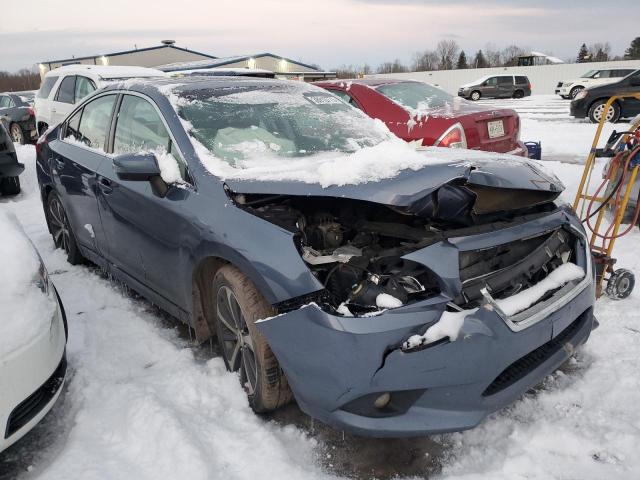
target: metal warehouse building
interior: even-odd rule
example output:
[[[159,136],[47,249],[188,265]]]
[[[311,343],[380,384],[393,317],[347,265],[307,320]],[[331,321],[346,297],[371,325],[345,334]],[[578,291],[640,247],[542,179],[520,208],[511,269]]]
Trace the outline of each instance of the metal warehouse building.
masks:
[[[149,67],[155,67],[170,63],[196,61],[210,59],[214,59],[217,57],[203,53],[176,46],[174,41],[170,40],[164,40],[161,45],[150,47],[92,56],[76,57],[59,60],[50,60],[39,63],[41,77],[48,71],[62,66],[78,64],[99,65],[136,66]]]
[[[97,55],[45,61],[39,64],[41,77],[50,70],[63,66],[77,64],[98,65],[135,66],[159,68],[167,72],[209,68],[240,68],[261,69],[273,72],[279,77],[311,81],[329,78],[335,78],[335,72],[325,72],[316,66],[307,64],[270,53],[264,53],[220,58],[207,54],[176,46],[174,40],[164,40],[157,46]]]
[[[314,81],[324,79],[331,79],[336,77],[335,72],[321,70],[319,67],[270,53],[258,53],[249,55],[236,56],[194,61],[182,62],[177,62],[165,65],[159,66],[158,69],[168,72],[177,72],[191,70],[224,68],[227,69],[253,69],[266,70],[275,73],[276,77],[294,79],[308,81]]]

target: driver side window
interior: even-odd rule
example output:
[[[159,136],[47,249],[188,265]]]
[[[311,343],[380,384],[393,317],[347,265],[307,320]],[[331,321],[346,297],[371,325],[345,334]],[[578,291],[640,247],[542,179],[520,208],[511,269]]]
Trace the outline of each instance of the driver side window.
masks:
[[[493,86],[497,85],[498,81],[498,78],[496,77],[490,77],[485,83],[486,86]]]
[[[124,95],[117,117],[115,132],[113,151],[115,155],[143,152],[152,152],[157,155],[171,154],[177,162],[182,179],[186,179],[186,169],[183,161],[174,145],[168,132],[161,118],[154,106],[146,100],[140,97],[131,95]]]

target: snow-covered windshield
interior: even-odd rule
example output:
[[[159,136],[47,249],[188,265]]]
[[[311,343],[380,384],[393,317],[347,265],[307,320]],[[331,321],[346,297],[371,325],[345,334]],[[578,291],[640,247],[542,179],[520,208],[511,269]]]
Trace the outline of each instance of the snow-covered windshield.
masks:
[[[294,82],[258,85],[254,84],[237,85],[227,88],[204,89],[182,92],[178,108],[180,116],[191,124],[190,133],[214,155],[233,165],[240,161],[252,158],[277,157],[304,157],[321,152],[355,152],[362,148],[376,145],[390,137],[390,133],[376,126],[371,119],[327,92],[318,88]]]
[[[453,102],[453,96],[438,88],[421,82],[401,82],[382,85],[375,89],[385,96],[404,107],[419,110],[425,110],[443,107],[449,105]]]
[[[599,70],[591,70],[583,74],[581,78],[592,78],[595,74],[599,72]]]

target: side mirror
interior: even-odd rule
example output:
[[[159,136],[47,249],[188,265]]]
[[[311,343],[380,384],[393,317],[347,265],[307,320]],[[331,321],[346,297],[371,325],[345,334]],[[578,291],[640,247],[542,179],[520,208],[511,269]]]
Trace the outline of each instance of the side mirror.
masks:
[[[633,86],[640,86],[640,76],[636,76],[638,75],[635,76],[630,78],[630,85]]]
[[[123,180],[138,181],[148,181],[155,177],[160,177],[160,169],[155,155],[150,153],[143,153],[141,154],[125,154],[115,157],[113,161],[115,168],[115,172],[119,179]]]

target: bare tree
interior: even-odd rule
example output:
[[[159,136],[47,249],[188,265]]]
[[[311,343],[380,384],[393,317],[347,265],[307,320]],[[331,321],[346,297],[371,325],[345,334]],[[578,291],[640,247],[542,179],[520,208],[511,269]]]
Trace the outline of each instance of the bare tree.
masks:
[[[611,47],[608,41],[604,43],[596,43],[592,44],[589,48],[589,53],[591,57],[591,61],[599,62],[603,62],[608,61],[611,53]]]
[[[416,52],[413,57],[411,71],[432,71],[438,69],[439,58],[437,52],[430,50],[426,50],[423,52]]]
[[[377,73],[403,73],[408,71],[408,69],[405,65],[404,66],[398,58],[392,62],[385,62],[380,65],[377,70]]]
[[[503,49],[501,53],[502,62],[500,66],[518,66],[518,57],[522,56],[527,52],[524,48],[514,45],[510,45]]]
[[[436,48],[436,54],[438,55],[439,67],[442,70],[450,70],[454,68],[455,62],[457,58],[460,48],[458,44],[455,40],[450,39],[446,39],[439,42]]]
[[[3,71],[0,71],[0,92],[9,91],[13,91],[34,90],[40,88],[40,75],[36,70],[22,69],[15,73],[11,73]]]
[[[488,43],[485,47],[484,53],[488,66],[491,67],[502,66],[502,60],[500,51],[492,44]]]

